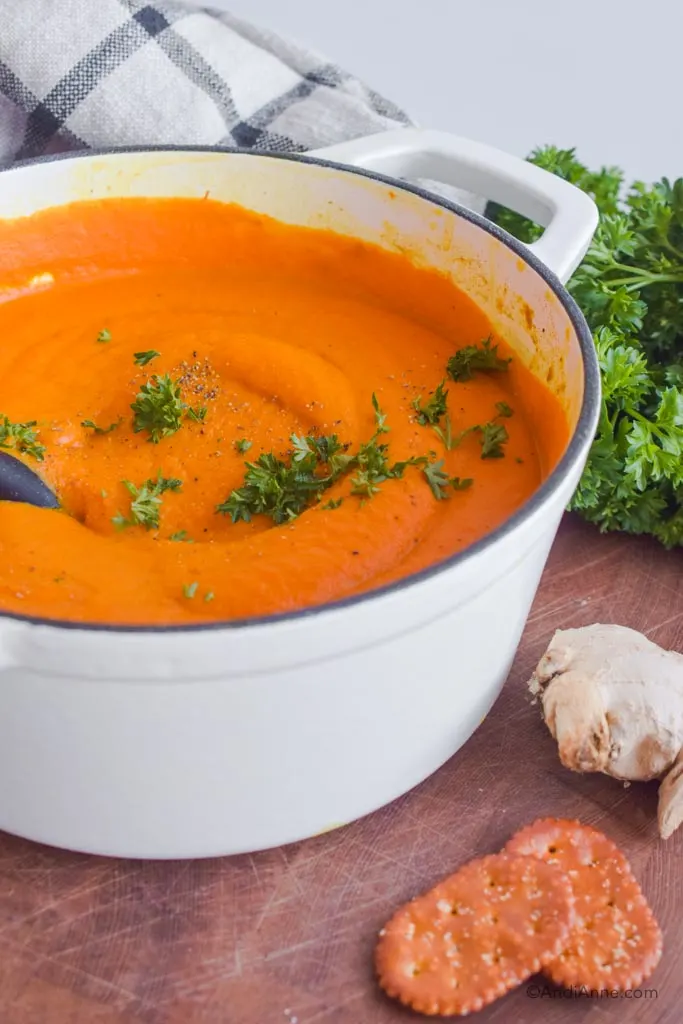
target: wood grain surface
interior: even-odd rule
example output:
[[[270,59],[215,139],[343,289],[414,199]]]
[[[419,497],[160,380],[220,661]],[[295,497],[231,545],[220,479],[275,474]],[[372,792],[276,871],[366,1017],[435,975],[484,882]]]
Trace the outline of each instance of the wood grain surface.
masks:
[[[532,707],[524,684],[555,629],[601,621],[630,625],[665,647],[683,650],[683,552],[670,553],[643,539],[598,535],[591,527],[570,518],[563,524],[507,685],[493,712],[466,746],[431,779],[387,808],[359,822],[304,843],[251,856],[192,862],[142,863],[109,860],[61,852],[0,834],[0,1024],[408,1024],[421,1019],[384,998],[374,984],[371,962],[376,933],[395,908],[471,858],[498,849],[516,828],[540,815],[575,816],[606,831],[625,851],[663,927],[665,955],[646,992],[629,999],[531,998],[524,987],[471,1018],[477,1022],[571,1024],[602,1021],[680,1024],[683,1014],[683,833],[663,843],[656,834],[656,785],[623,785],[601,776],[579,776],[562,769],[537,707]]]

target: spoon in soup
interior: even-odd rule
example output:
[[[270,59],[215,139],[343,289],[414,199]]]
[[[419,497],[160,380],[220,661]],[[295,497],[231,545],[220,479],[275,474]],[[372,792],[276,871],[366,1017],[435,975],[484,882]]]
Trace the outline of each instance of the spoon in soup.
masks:
[[[8,453],[0,450],[0,500],[19,502],[30,504],[41,508],[56,509],[60,507],[60,503],[54,493],[37,474],[21,461]]]

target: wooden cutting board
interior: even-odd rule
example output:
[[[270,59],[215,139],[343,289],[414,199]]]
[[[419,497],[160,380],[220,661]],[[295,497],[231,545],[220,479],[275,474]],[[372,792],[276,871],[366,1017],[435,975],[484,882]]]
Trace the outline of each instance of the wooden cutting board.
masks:
[[[523,988],[471,1018],[476,1024],[581,1024],[602,1021],[679,1024],[683,1015],[683,833],[663,843],[655,831],[656,786],[635,784],[627,788],[602,776],[581,777],[562,769],[538,709],[530,705],[525,682],[555,629],[601,621],[630,625],[665,647],[683,650],[683,552],[668,553],[648,540],[601,535],[571,517],[563,524],[508,682],[493,712],[469,743],[432,778],[390,807],[346,828],[296,845],[251,856],[185,863],[134,863],[63,853],[0,834],[0,1023],[11,1024],[388,1024],[423,1020],[385,999],[375,987],[370,961],[377,931],[398,905],[427,888],[471,857],[497,850],[516,828],[540,815],[575,816],[606,831],[625,851],[663,927],[666,953],[654,977],[632,999],[535,998]]]

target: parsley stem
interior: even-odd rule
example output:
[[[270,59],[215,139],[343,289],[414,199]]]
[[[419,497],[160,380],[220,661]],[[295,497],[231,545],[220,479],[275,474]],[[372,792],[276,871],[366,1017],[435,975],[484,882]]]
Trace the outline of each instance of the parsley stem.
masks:
[[[649,431],[657,436],[660,440],[664,440],[666,436],[664,432],[660,429],[657,426],[653,421],[648,419],[630,407],[626,406],[623,411],[630,417],[646,426]]]
[[[662,242],[662,247],[669,251],[678,261],[683,261],[683,250],[674,245],[667,237]]]
[[[454,440],[452,433],[452,426],[449,414],[447,413],[444,420],[444,427],[442,428],[436,424],[433,429],[444,445],[445,449],[449,451],[453,449],[459,444],[462,439],[462,435],[458,435]]]
[[[619,287],[624,286],[630,291],[634,291],[653,283],[679,283],[683,282],[683,274],[652,274],[646,271],[635,271],[627,277],[612,279],[609,280],[610,287]]]

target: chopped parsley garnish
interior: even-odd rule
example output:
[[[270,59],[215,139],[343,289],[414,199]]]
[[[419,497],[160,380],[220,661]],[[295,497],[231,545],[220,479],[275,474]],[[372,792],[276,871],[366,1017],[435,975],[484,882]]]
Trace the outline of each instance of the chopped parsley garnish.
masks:
[[[250,521],[254,515],[267,515],[277,524],[292,521],[312,504],[320,500],[325,491],[352,467],[358,470],[352,479],[352,493],[371,497],[378,489],[378,485],[391,475],[386,452],[388,447],[377,443],[378,434],[387,432],[386,419],[373,393],[372,402],[375,413],[376,431],[370,441],[360,447],[356,455],[348,454],[348,445],[343,444],[337,435],[291,435],[292,448],[285,458],[279,458],[273,453],[262,453],[255,462],[247,462],[243,486],[232,491],[225,502],[218,505],[216,511],[230,516],[233,522]]]
[[[442,381],[432,394],[432,397],[426,404],[422,405],[422,395],[417,397],[412,404],[417,414],[417,420],[420,425],[438,425],[441,418],[447,414],[447,400],[448,392],[444,387],[446,381]]]
[[[86,420],[82,421],[81,426],[93,430],[94,433],[100,435],[105,435],[110,433],[119,427],[122,421],[121,418],[115,422],[110,424],[108,427],[104,428],[97,425],[91,420]]]
[[[293,461],[300,464],[313,456],[320,462],[329,466],[332,479],[327,487],[346,470],[353,461],[353,457],[346,454],[349,446],[342,443],[336,434],[331,435],[300,437],[296,435],[291,436],[293,447]]]
[[[138,352],[134,353],[134,360],[135,364],[143,367],[150,363],[154,358],[158,357],[162,354],[156,350],[148,350],[146,351]]]
[[[193,543],[193,540],[185,530],[180,530],[171,535],[169,539],[173,542]]]
[[[189,584],[184,584],[182,590],[183,596],[187,599],[194,599],[197,594],[199,587],[199,583],[195,581]],[[215,594],[211,591],[207,591],[204,597],[204,601],[208,603],[215,599]]]
[[[386,424],[386,416],[381,409],[375,393],[372,393],[372,403],[375,414],[376,426],[376,435],[382,433],[388,433],[390,429]]]
[[[351,493],[369,499],[379,492],[381,484],[390,479],[400,478],[408,465],[421,464],[422,458],[415,458],[391,465],[388,455],[388,444],[378,442],[378,437],[384,433],[388,433],[390,429],[386,424],[386,416],[380,408],[375,393],[372,394],[372,403],[375,411],[376,431],[371,440],[361,445],[355,457],[346,457],[347,463],[346,468],[356,467],[356,471],[351,480]]]
[[[510,439],[506,427],[493,420],[483,424],[476,424],[465,429],[453,438],[451,447],[455,448],[466,438],[475,433],[479,435],[482,450],[481,459],[492,458],[500,458],[504,456],[502,445]]]
[[[504,456],[502,445],[508,441],[509,437],[507,430],[503,424],[498,424],[492,421],[475,428],[480,434],[481,448],[481,459],[494,458],[500,458]]]
[[[167,374],[162,376],[155,375],[147,382],[141,386],[140,391],[131,406],[134,414],[133,427],[135,432],[149,431],[149,441],[157,444],[163,438],[176,433],[180,428],[186,405],[182,400],[180,383]]]
[[[287,462],[272,453],[262,453],[255,462],[247,462],[243,487],[232,491],[226,501],[218,505],[216,511],[230,516],[233,523],[240,521],[250,522],[253,516],[261,514],[269,516],[277,525],[293,520],[330,485],[327,478],[319,473],[320,461],[315,451],[295,461],[293,456]]]
[[[422,395],[415,399],[412,404],[417,414],[417,422],[424,426],[431,426],[447,450],[451,450],[460,441],[453,439],[451,421],[447,406],[448,391],[444,386],[446,381],[442,381],[432,394],[432,398],[424,405],[422,405]]]
[[[379,492],[383,483],[391,479],[400,479],[408,466],[422,466],[434,494],[441,499],[445,487],[464,488],[472,482],[438,475],[443,463],[435,466],[426,455],[392,463],[389,457],[389,445],[378,440],[381,435],[389,432],[385,417],[374,394],[371,399],[375,414],[376,430],[370,440],[360,445],[356,454],[350,454],[337,435],[292,435],[290,439],[292,447],[283,459],[272,453],[262,453],[255,462],[247,462],[243,486],[232,491],[226,500],[217,506],[216,512],[231,516],[233,524],[242,521],[249,522],[256,515],[268,515],[275,524],[290,522],[313,504],[320,501],[324,492],[346,474],[350,473],[351,494],[367,501]],[[340,507],[343,498],[327,501],[321,508],[334,509]]]
[[[140,525],[150,530],[159,528],[159,520],[163,494],[168,491],[178,492],[182,486],[182,481],[176,478],[163,478],[160,472],[157,479],[148,479],[139,488],[128,480],[121,481],[132,496],[129,518],[117,513],[111,521],[120,529],[130,526]]]
[[[305,462],[311,455],[318,459],[318,448],[319,440],[314,436],[299,436],[293,433],[290,439],[293,446],[293,453],[292,457],[294,462]]]
[[[444,387],[446,381],[442,381],[432,394],[432,399],[422,406],[422,396],[418,396],[411,404],[416,411],[418,423],[424,426],[431,426],[447,450],[451,450],[460,441],[453,439],[451,421],[447,406],[448,391]]]
[[[360,446],[356,460],[357,470],[351,479],[351,494],[372,498],[380,489],[380,485],[392,476],[392,471],[388,459],[388,445],[379,443],[374,439]]]
[[[208,411],[208,407],[202,406],[195,409],[195,408],[190,407],[187,412],[187,417],[195,422],[202,423],[204,422]]]
[[[511,359],[504,359],[498,356],[498,345],[492,345],[490,337],[483,341],[481,345],[469,345],[460,349],[448,360],[447,369],[448,376],[455,382],[463,382],[471,380],[476,372],[501,371],[506,371]]]
[[[458,477],[449,477],[444,468],[444,459],[438,461],[428,463],[424,468],[423,472],[435,498],[440,501],[449,497],[448,490],[450,488],[457,490],[464,490],[470,487],[473,483],[472,479],[462,479]]]
[[[430,459],[426,456],[417,456],[406,460],[397,462],[392,467],[391,474],[392,478],[398,479],[402,479],[405,469],[409,466],[423,466],[429,463]],[[434,458],[436,453],[430,452],[431,457]]]
[[[249,451],[253,443],[245,438],[234,440],[234,447],[236,451],[240,454],[244,454]]]
[[[508,402],[500,401],[496,403],[497,415],[494,420],[487,423],[471,425],[453,436],[451,423],[446,401],[448,392],[443,390],[443,383],[436,388],[432,402],[425,406],[421,406],[421,397],[412,403],[418,414],[418,422],[424,425],[431,425],[447,450],[456,449],[470,434],[479,433],[483,458],[499,458],[504,456],[503,446],[509,439],[508,432],[504,425],[495,421],[500,418],[510,418],[514,413]],[[438,424],[443,417],[443,426]]]
[[[110,342],[112,337],[111,333],[108,329],[104,329],[99,332],[96,339],[97,343],[104,344]]]
[[[7,449],[13,449],[20,453],[24,453],[31,456],[41,463],[44,459],[45,446],[37,441],[38,431],[34,429],[38,421],[12,423],[6,415],[0,414],[0,448]]]

